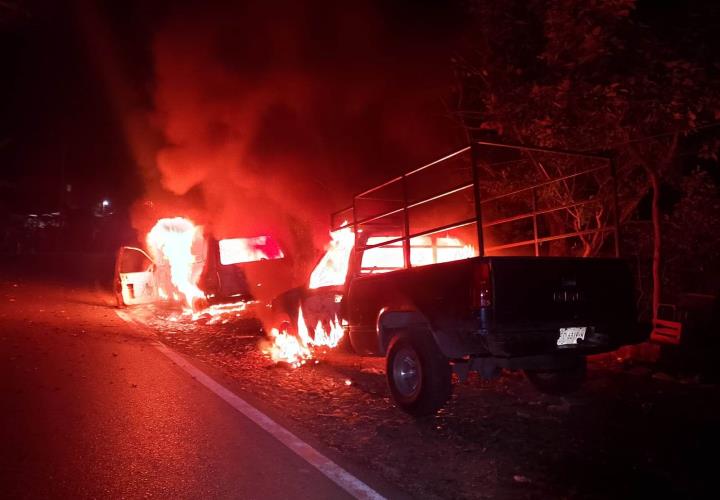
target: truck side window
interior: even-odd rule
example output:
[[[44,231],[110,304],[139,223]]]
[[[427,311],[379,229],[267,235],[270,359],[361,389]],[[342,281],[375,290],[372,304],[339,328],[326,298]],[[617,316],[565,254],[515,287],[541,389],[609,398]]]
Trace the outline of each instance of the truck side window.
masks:
[[[363,252],[360,269],[361,274],[372,274],[383,273],[393,271],[404,267],[403,256],[402,242],[396,242],[387,245],[368,249]],[[380,244],[397,238],[397,236],[376,236],[368,238],[366,245],[370,246]]]
[[[466,245],[457,238],[449,237],[438,237],[423,236],[410,239],[410,258],[413,266],[421,266],[469,258],[476,255],[476,249],[471,245]],[[375,274],[393,271],[404,267],[402,242],[395,242],[387,245],[367,249],[363,252],[360,269],[360,274]],[[376,236],[368,238],[366,245],[371,246],[399,238],[395,236],[380,237]]]

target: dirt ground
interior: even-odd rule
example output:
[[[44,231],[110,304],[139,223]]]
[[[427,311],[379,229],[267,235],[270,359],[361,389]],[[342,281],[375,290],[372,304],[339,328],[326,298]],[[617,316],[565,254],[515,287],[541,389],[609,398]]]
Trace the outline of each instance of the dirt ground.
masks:
[[[485,381],[473,376],[466,382],[455,384],[453,399],[438,415],[421,419],[410,418],[392,405],[384,379],[384,361],[335,351],[320,353],[315,361],[296,369],[270,362],[257,347],[261,340],[258,323],[242,314],[210,325],[205,317],[195,321],[170,310],[146,306],[128,309],[133,318],[154,330],[171,347],[217,369],[234,381],[235,386],[271,405],[325,445],[357,465],[375,471],[416,498],[589,498],[706,497],[713,488],[714,456],[720,446],[720,392],[717,385],[701,383],[696,376],[674,377],[611,355],[590,361],[588,380],[582,391],[567,398],[539,394],[519,372],[504,372],[499,379]]]

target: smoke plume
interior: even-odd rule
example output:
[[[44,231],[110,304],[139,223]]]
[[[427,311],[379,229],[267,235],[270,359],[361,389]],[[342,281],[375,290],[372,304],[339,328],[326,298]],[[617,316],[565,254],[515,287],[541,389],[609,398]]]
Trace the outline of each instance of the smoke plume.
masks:
[[[228,5],[187,4],[170,13],[155,37],[153,48],[155,70],[154,99],[156,118],[166,141],[157,156],[158,184],[171,195],[163,204],[181,210],[209,228],[218,237],[264,234],[274,235],[301,254],[300,247],[319,246],[326,237],[330,212],[350,204],[352,194],[396,173],[439,155],[454,146],[456,132],[442,104],[451,84],[450,58],[459,33],[457,13],[446,7],[425,7],[419,14],[411,2],[388,7],[379,2],[286,1]],[[149,198],[159,194],[158,189],[149,189]]]

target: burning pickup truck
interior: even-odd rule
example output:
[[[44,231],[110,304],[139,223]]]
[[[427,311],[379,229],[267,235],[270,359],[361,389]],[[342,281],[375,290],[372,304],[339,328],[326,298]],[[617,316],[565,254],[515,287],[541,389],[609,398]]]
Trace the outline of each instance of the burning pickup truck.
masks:
[[[268,235],[221,239],[205,234],[201,227],[182,217],[159,220],[147,236],[147,250],[136,247],[121,247],[118,253],[115,270],[115,296],[119,306],[124,306],[153,303],[165,300],[182,304],[188,310],[197,311],[207,305],[220,302],[234,302],[245,303],[257,300],[269,301],[289,279],[291,266],[277,241]]]
[[[297,318],[302,346],[315,342],[305,323],[309,308],[335,316],[335,323],[359,354],[386,356],[386,379],[396,405],[410,414],[425,415],[440,409],[451,395],[453,372],[464,380],[471,369],[490,379],[502,369],[523,369],[534,386],[546,392],[566,392],[577,388],[584,379],[587,355],[615,350],[621,346],[646,340],[649,331],[637,325],[633,280],[628,264],[620,258],[615,178],[612,161],[605,156],[479,142],[355,196],[351,207],[331,215],[333,244],[313,273],[308,287],[292,290],[275,299],[274,308]],[[276,346],[289,338],[275,329]],[[316,330],[323,334],[321,319]]]

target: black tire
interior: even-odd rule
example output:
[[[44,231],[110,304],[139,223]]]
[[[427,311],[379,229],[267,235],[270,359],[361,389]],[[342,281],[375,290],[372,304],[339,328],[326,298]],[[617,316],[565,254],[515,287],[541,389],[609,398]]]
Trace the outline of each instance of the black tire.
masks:
[[[580,389],[586,377],[586,367],[587,365],[585,357],[579,357],[568,365],[561,368],[540,370],[525,370],[525,374],[535,388],[544,393],[557,395],[568,394],[576,391]]]
[[[452,372],[449,362],[442,354],[428,332],[424,331],[401,331],[391,339],[386,355],[386,376],[391,394],[398,407],[407,413],[417,417],[432,414],[444,405],[451,396],[452,388]]]

